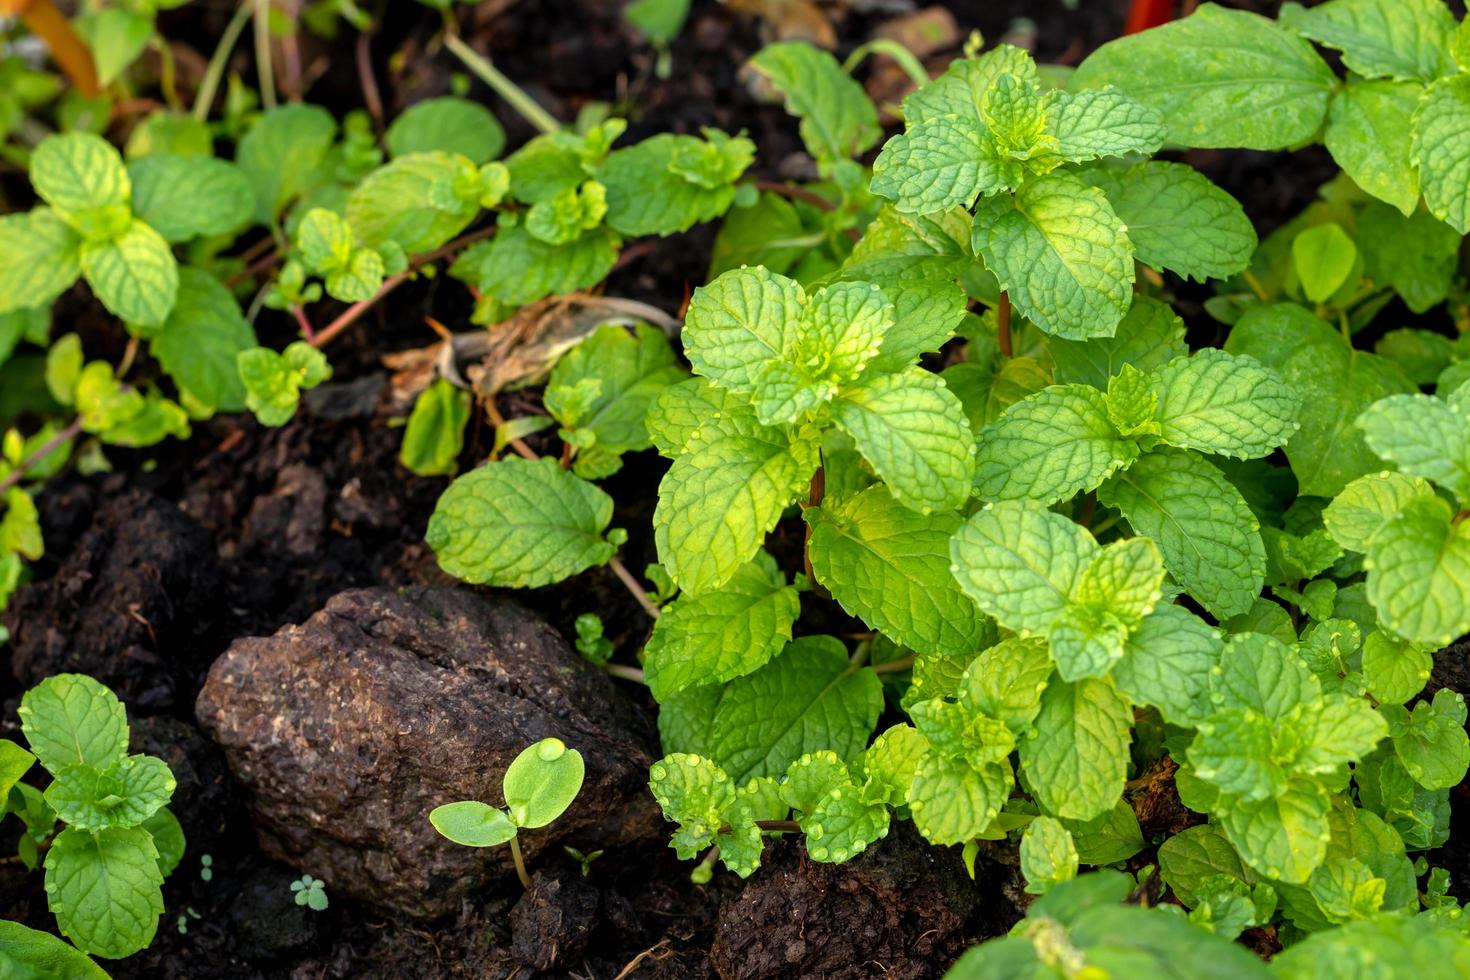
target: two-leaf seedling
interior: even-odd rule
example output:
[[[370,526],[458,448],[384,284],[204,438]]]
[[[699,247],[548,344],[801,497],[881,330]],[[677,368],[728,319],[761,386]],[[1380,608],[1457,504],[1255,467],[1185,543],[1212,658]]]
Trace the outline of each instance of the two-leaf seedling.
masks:
[[[438,832],[453,842],[472,847],[492,847],[509,842],[518,875],[525,888],[533,887],[518,843],[518,831],[544,827],[562,815],[575,799],[583,784],[586,765],[579,751],[569,748],[559,738],[545,738],[524,749],[508,767],[501,784],[506,806],[502,809],[479,801],[460,801],[436,807],[428,817]]]

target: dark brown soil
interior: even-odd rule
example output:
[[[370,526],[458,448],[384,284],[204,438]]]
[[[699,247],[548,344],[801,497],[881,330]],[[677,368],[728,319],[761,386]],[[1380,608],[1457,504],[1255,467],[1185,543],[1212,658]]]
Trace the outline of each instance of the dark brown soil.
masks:
[[[189,854],[165,887],[168,912],[151,949],[107,967],[118,978],[660,977],[936,977],[967,944],[1007,930],[1025,910],[1012,855],[982,856],[975,884],[957,870],[958,853],[919,846],[905,827],[846,868],[812,864],[789,842],[771,847],[765,868],[747,883],[725,873],[698,887],[667,847],[609,852],[583,871],[570,856],[546,855],[531,893],[485,894],[432,926],[381,917],[338,896],[322,914],[295,905],[289,887],[297,872],[263,858],[222,755],[194,723],[192,707],[209,665],[238,637],[265,635],[308,618],[333,596],[355,586],[449,585],[422,541],[426,520],[447,481],[412,477],[396,461],[401,432],[388,424],[382,354],[432,343],[423,315],[462,324],[470,307],[461,290],[432,280],[406,285],[331,348],[337,380],[312,395],[303,414],[280,431],[263,429],[247,417],[220,418],[198,426],[192,439],[143,452],[112,453],[113,474],[56,479],[39,498],[49,551],[5,617],[16,639],[0,651],[11,670],[0,670],[0,737],[16,737],[14,706],[25,685],[62,670],[85,670],[119,689],[134,720],[134,749],[164,755],[180,781],[175,806],[189,837]],[[621,25],[616,0],[489,0],[459,13],[467,37],[562,119],[603,100],[631,118],[630,136],[713,125],[755,138],[763,177],[803,176],[796,124],[780,107],[759,103],[739,76],[740,66],[770,35],[740,4],[696,0],[689,24],[674,46],[672,78],[657,79],[654,55]],[[1085,0],[1072,11],[1060,0],[951,0],[960,40],[971,30],[1031,41],[1040,59],[1074,64],[1121,29],[1128,0]],[[1333,168],[1320,149],[1293,154],[1200,153],[1189,159],[1238,197],[1265,230],[1308,204]],[[369,51],[388,117],[418,98],[447,91],[456,63],[430,46],[439,16],[421,3],[392,3]],[[714,228],[661,241],[614,273],[607,290],[676,311],[707,269]],[[568,637],[577,614],[597,610],[621,651],[642,643],[649,623],[609,572],[518,597]],[[635,571],[654,556],[647,529],[662,463],[647,453],[606,484],[632,537],[625,555]],[[328,66],[307,96],[340,111],[363,106],[350,31],[333,42],[303,41],[303,63]],[[39,877],[0,863],[0,916],[50,926]],[[906,3],[850,1],[826,4],[844,54]],[[229,10],[195,4],[163,14],[163,32],[208,54]],[[1460,881],[1470,880],[1470,810],[1462,793],[1455,796],[1455,845],[1434,857]],[[92,356],[120,356],[117,331],[83,310],[76,294],[67,301]],[[1183,819],[1166,772],[1146,791],[1153,834]],[[515,144],[532,134],[526,125],[478,83],[472,94],[492,104]],[[1213,327],[1197,310],[1202,293],[1180,289],[1193,330],[1207,340]],[[285,341],[292,327],[267,311],[259,322],[263,338]],[[490,433],[481,430],[466,449],[466,462],[484,457]],[[0,825],[0,854],[13,845],[13,821]],[[832,606],[811,611],[835,625],[846,622]],[[1273,13],[1276,0],[1235,3]],[[210,881],[200,875],[205,854],[212,859]],[[650,707],[640,690],[622,692]]]

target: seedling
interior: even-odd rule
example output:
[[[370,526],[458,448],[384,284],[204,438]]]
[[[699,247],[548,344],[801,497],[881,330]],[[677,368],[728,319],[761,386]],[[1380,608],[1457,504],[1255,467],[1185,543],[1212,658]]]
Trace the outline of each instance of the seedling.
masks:
[[[564,846],[563,851],[580,865],[582,877],[589,877],[592,864],[603,856],[604,851],[600,849],[585,853],[571,846]]]
[[[324,911],[330,906],[323,882],[309,874],[304,874],[301,878],[292,882],[290,888],[294,895],[295,904],[299,906],[305,906],[316,912]]]
[[[430,822],[440,834],[457,843],[473,847],[489,847],[509,843],[518,876],[526,890],[533,886],[518,842],[518,830],[544,827],[560,817],[575,799],[583,783],[586,768],[581,754],[556,738],[546,738],[525,748],[508,767],[502,781],[503,809],[478,801],[461,801],[436,807],[429,815]]]
[[[6,800],[5,813],[16,813],[28,828],[21,840],[21,859],[33,868],[39,851],[45,849],[45,888],[60,931],[83,951],[108,958],[121,958],[146,947],[154,938],[164,907],[160,885],[182,858],[186,846],[180,825],[166,806],[175,788],[175,779],[161,758],[128,753],[128,728],[124,706],[104,685],[84,675],[60,674],[43,681],[24,695],[18,712],[31,752],[0,739],[0,799]],[[36,760],[53,776],[44,794],[18,781]]]

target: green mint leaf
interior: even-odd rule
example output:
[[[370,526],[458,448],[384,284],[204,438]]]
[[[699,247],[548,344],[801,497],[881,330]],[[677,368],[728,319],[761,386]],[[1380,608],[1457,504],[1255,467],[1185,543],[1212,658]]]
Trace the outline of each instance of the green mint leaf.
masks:
[[[933,280],[951,282],[975,266],[970,244],[971,222],[968,214],[957,208],[926,216],[904,213],[892,205],[884,205],[843,264],[842,275],[851,278],[887,282],[895,280]]]
[[[545,738],[523,749],[508,767],[501,784],[511,821],[520,829],[535,829],[546,826],[562,815],[575,799],[583,784],[585,773],[585,763],[580,753],[557,738]]]
[[[1236,800],[1220,814],[1220,824],[1246,864],[1269,880],[1295,884],[1304,884],[1325,856],[1329,830],[1327,818],[1329,802],[1328,794],[1309,777],[1294,780],[1281,795],[1257,800]]]
[[[33,929],[14,921],[0,921],[0,964],[8,973],[17,977],[64,977],[70,980],[108,980],[108,974],[83,953],[67,942],[51,934]]]
[[[905,805],[918,765],[929,747],[926,739],[910,725],[894,725],[876,737],[860,757],[856,766],[863,779],[861,791],[864,800],[895,807]]]
[[[1015,195],[1000,195],[982,202],[975,215],[973,243],[1021,314],[1049,334],[1077,340],[1111,336],[1132,302],[1133,248],[1124,225],[1101,192],[1071,174],[1056,172],[1027,182]]]
[[[1067,606],[1070,597],[1098,549],[1091,535],[1079,525],[1032,502],[1006,501],[989,505],[966,521],[951,539],[952,572],[963,590],[1002,625],[1023,634],[1043,634]]]
[[[844,645],[833,637],[813,636],[793,640],[779,656],[755,672],[732,681],[726,689],[711,725],[711,752],[727,772],[742,782],[752,776],[778,775],[802,755],[826,748],[844,760],[855,759],[863,750],[873,732],[883,700],[881,682],[871,670],[852,668]]]
[[[1144,849],[1145,844],[1137,816],[1126,800],[1120,801],[1104,815],[1085,822],[1071,821],[1068,825],[1081,863],[1091,865],[1107,865],[1126,860]]]
[[[1322,516],[1325,527],[1339,545],[1348,550],[1366,552],[1375,534],[1405,505],[1416,498],[1433,495],[1433,490],[1425,480],[1400,473],[1386,471],[1357,478],[1346,486],[1343,490],[1324,510]]]
[[[1470,75],[1462,72],[1433,82],[1420,98],[1413,120],[1413,137],[1411,145],[1411,160],[1418,169],[1424,198],[1430,212],[1463,235],[1470,232],[1470,153],[1456,136],[1470,126]]]
[[[1395,207],[1406,217],[1414,213],[1420,197],[1419,177],[1411,161],[1411,120],[1423,90],[1418,83],[1351,79],[1333,99],[1323,140],[1335,160],[1360,188]]]
[[[814,575],[846,611],[916,652],[959,655],[974,652],[993,631],[993,626],[949,574],[949,539],[962,522],[953,512],[922,515],[899,504],[885,487],[873,486],[839,504],[808,509],[805,515],[812,529],[808,550]]]
[[[1185,906],[1193,907],[1199,904],[1214,880],[1223,876],[1245,882],[1249,874],[1229,840],[1217,825],[1207,824],[1189,827],[1167,838],[1159,847],[1158,863],[1161,876]]]
[[[1382,631],[1374,631],[1364,639],[1362,651],[1362,665],[1365,685],[1374,698],[1383,704],[1403,704],[1421,692],[1430,678],[1433,662],[1431,654],[1415,644],[1395,638]]]
[[[131,161],[156,153],[174,154],[197,157],[213,157],[213,139],[208,124],[184,112],[161,109],[148,114],[130,131],[125,147],[125,157]]]
[[[760,551],[753,562],[741,567],[724,585],[697,595],[680,597],[663,610],[645,649],[645,678],[651,692],[659,702],[688,688],[718,683],[751,673],[772,659],[791,638],[791,628],[800,611],[799,596],[768,554]]]
[[[1120,373],[1124,365],[1130,365],[1142,372],[1148,373],[1189,352],[1184,342],[1184,323],[1166,303],[1146,296],[1136,296],[1113,337],[1073,340],[1053,336],[1047,338],[1046,345],[1053,359],[1055,381],[1060,384],[1083,383],[1106,392],[1111,377]]]
[[[354,188],[346,202],[345,217],[352,230],[365,245],[373,246],[393,241],[409,256],[439,248],[465,228],[479,212],[480,181],[474,165],[468,159],[439,151],[402,156],[373,171]]]
[[[1069,681],[1105,675],[1124,654],[1127,637],[1154,608],[1161,595],[1164,572],[1163,560],[1156,545],[1147,538],[1133,538],[1111,543],[1098,552],[1083,571],[1060,617],[1051,626],[1047,637],[1061,677]]]
[[[548,296],[572,293],[596,284],[606,277],[617,259],[619,239],[610,229],[598,229],[567,245],[554,246],[535,238],[521,224],[513,227],[501,227],[492,241],[482,250],[468,249],[461,258],[473,270],[467,278],[489,295],[507,305],[527,304]]]
[[[295,415],[300,391],[313,388],[328,379],[332,372],[325,356],[305,342],[291,343],[283,352],[257,347],[242,351],[236,357],[237,370],[246,391],[246,404],[264,426],[283,426]]]
[[[1428,82],[1456,70],[1449,55],[1450,41],[1456,26],[1455,18],[1440,0],[1335,0],[1310,9],[1294,6],[1282,10],[1281,23],[1314,41],[1342,52],[1343,64],[1357,74],[1369,78],[1418,79]]]
[[[23,730],[32,751],[46,769],[55,775],[68,766],[82,764],[104,769],[123,759],[127,753],[128,731],[125,710],[115,695],[102,684],[85,675],[61,674],[46,679],[25,693],[18,710]]]
[[[1079,864],[1079,855],[1071,833],[1058,819],[1040,815],[1028,825],[1022,837],[1019,850],[1021,871],[1027,882],[1026,891],[1031,894],[1043,894],[1056,885],[1076,877]]]
[[[831,54],[809,44],[798,42],[782,42],[765,46],[750,60],[750,65],[786,97],[787,111],[801,118],[801,136],[811,155],[820,162],[830,164],[862,155],[882,137],[876,110],[861,85],[848,74]]]
[[[525,588],[551,584],[608,561],[617,549],[603,537],[613,512],[612,499],[596,487],[561,468],[553,459],[529,460],[513,457],[483,465],[457,478],[442,495],[429,522],[426,539],[446,572],[469,583]]]
[[[1159,399],[1157,414],[1160,439],[1173,446],[1214,454],[1243,458],[1263,456],[1287,440],[1296,430],[1301,398],[1272,372],[1250,356],[1229,354],[1217,349],[1203,349],[1192,357],[1175,359],[1153,374],[1153,385]]]
[[[113,240],[82,243],[80,255],[81,271],[97,296],[108,310],[129,323],[144,328],[157,328],[163,324],[175,302],[179,280],[178,265],[165,239],[143,222],[135,221],[123,234]]]
[[[954,336],[955,330],[965,317],[968,298],[963,289],[952,282],[917,280],[884,280],[877,283],[893,306],[893,322],[883,334],[879,352],[865,369],[870,372],[895,372],[912,365],[921,354],[935,352]]]
[[[943,370],[940,376],[959,399],[972,429],[977,435],[987,425],[997,422],[1011,406],[1051,385],[1052,378],[1045,365],[1035,358],[1021,356],[1008,359],[998,358],[1000,363],[988,365],[967,361],[953,364]]]
[[[693,431],[683,453],[663,478],[653,520],[657,550],[667,572],[685,591],[694,594],[722,585],[743,565],[752,560],[785,508],[805,490],[819,463],[817,447],[798,435],[762,426],[732,414],[711,419]]]
[[[898,373],[869,378],[844,391],[833,406],[833,417],[839,427],[853,438],[858,450],[901,503],[922,513],[956,508],[970,494],[974,463],[974,443],[961,404],[938,376],[916,367]]]
[[[734,783],[724,770],[708,758],[693,754],[673,753],[654,763],[650,770],[649,786],[666,819],[679,825],[669,844],[680,858],[687,860],[696,857],[713,844],[727,817],[735,807],[737,796]]]
[[[1358,261],[1357,247],[1351,239],[1335,221],[1303,229],[1292,241],[1293,266],[1307,300],[1320,304],[1325,302],[1347,283]]]
[[[186,852],[186,841],[182,826],[174,815],[166,806],[156,811],[139,826],[149,833],[159,854],[158,863],[161,873],[166,877],[175,870]]]
[[[1236,323],[1224,348],[1229,352],[1251,356],[1270,368],[1288,388],[1300,396],[1301,406],[1297,418],[1302,427],[1286,442],[1285,451],[1304,495],[1333,497],[1354,478],[1383,468],[1354,422],[1360,412],[1386,395],[1411,392],[1418,390],[1397,365],[1380,356],[1354,350],[1337,329],[1295,305],[1282,303],[1250,310]]]
[[[1057,140],[1057,153],[1066,161],[1080,162],[1106,157],[1124,156],[1134,153],[1151,155],[1161,147],[1166,132],[1163,120],[1157,111],[1133,100],[1112,87],[1072,93],[1058,91],[1053,95],[1047,108],[1047,132]]]
[[[132,827],[140,825],[168,802],[177,784],[168,766],[162,759],[145,755],[135,755],[120,760],[101,770],[91,765],[79,764],[62,769],[46,792],[46,801],[66,824],[79,830],[88,831],[114,827]]]
[[[3,499],[5,506],[4,518],[0,518],[0,553],[14,553],[30,560],[36,560],[44,555],[44,547],[37,508],[29,493],[21,487],[11,487],[6,492]]]
[[[244,172],[254,191],[256,221],[265,224],[272,222],[290,201],[302,195],[324,179],[325,164],[337,133],[337,126],[331,114],[320,106],[305,104],[289,104],[272,109],[263,114],[239,142],[235,162]]]
[[[462,390],[444,378],[438,378],[418,396],[406,425],[399,460],[409,471],[421,476],[450,475],[456,471],[459,457],[464,447],[464,432],[471,416],[472,398],[470,393]]]
[[[979,107],[1001,76],[1008,74],[1022,81],[1031,81],[1037,77],[1036,65],[1030,54],[1019,47],[1003,43],[973,59],[954,59],[943,75],[908,96],[903,103],[903,117],[909,124],[922,123],[949,116],[969,117],[981,122]]]
[[[908,794],[908,802],[915,827],[931,843],[944,846],[966,842],[982,836],[991,826],[1014,785],[1014,781],[1008,762],[976,769],[964,761],[950,758],[932,752],[925,755],[918,766]]]
[[[1364,260],[1366,273],[1373,280],[1390,286],[1413,312],[1421,313],[1443,302],[1452,287],[1460,237],[1455,231],[1422,209],[1405,218],[1386,205],[1371,203],[1358,214],[1358,243]]]
[[[1373,403],[1358,417],[1357,425],[1363,432],[1369,447],[1383,459],[1395,464],[1400,472],[1408,476],[1424,478],[1449,491],[1463,502],[1470,502],[1470,439],[1465,428],[1470,422],[1470,408],[1426,395],[1392,395]]]
[[[1169,572],[1192,595],[1220,620],[1248,610],[1264,584],[1266,557],[1258,522],[1239,492],[1213,465],[1194,453],[1156,449],[1098,488],[1098,501],[1121,510],[1135,531],[1157,542]]]
[[[75,401],[84,431],[98,435],[109,444],[136,447],[152,445],[171,435],[186,437],[189,433],[188,416],[178,405],[154,393],[145,394],[135,389],[123,388],[106,362],[98,361],[86,364],[75,385]]]
[[[1384,720],[1365,699],[1356,696],[1328,695],[1322,701],[1320,706],[1303,715],[1303,731],[1298,735],[1305,744],[1291,762],[1296,769],[1318,775],[1327,775],[1367,755],[1388,733],[1388,726]]]
[[[129,162],[127,169],[133,191],[134,214],[170,242],[182,242],[200,236],[230,235],[251,224],[255,202],[251,184],[242,171],[233,164],[220,160],[168,154],[154,154]]]
[[[1041,709],[1034,722],[1035,736],[1018,739],[1022,772],[1043,810],[1055,816],[1084,822],[1108,812],[1121,797],[1129,756],[1129,734],[1133,719],[1132,705],[1106,680],[1085,679],[1074,684],[1054,679],[1042,694]]]
[[[1430,702],[1417,703],[1405,722],[1395,725],[1392,736],[1395,753],[1411,777],[1423,788],[1433,790],[1456,786],[1464,779],[1470,762],[1470,740],[1465,731],[1466,709],[1463,695],[1448,689],[1440,689]]]
[[[1375,352],[1396,362],[1417,385],[1433,385],[1455,358],[1457,353],[1455,342],[1441,334],[1428,330],[1408,328],[1400,328],[1388,332],[1375,343]],[[1443,389],[1440,394],[1447,394],[1449,389]]]
[[[807,850],[812,859],[820,862],[839,863],[863,851],[873,842],[887,835],[891,819],[887,807],[864,802],[848,768],[837,755],[829,751],[818,751],[795,760],[787,771],[787,782],[781,786],[782,800],[796,808],[798,822],[807,836]]]
[[[505,843],[517,835],[517,828],[503,810],[478,801],[459,801],[435,807],[429,814],[430,823],[441,835],[457,844],[473,847],[491,847]]]
[[[213,410],[235,412],[246,408],[246,391],[237,366],[239,354],[256,346],[256,336],[231,292],[214,277],[198,269],[184,267],[179,270],[179,287],[176,300],[161,328],[150,339],[150,351],[186,395],[195,403]]]
[[[769,361],[779,360],[784,352],[792,350],[807,295],[795,281],[758,267],[733,270],[696,290],[690,300],[683,337],[685,354],[696,372],[733,391],[752,392],[757,386],[760,368]]]
[[[979,198],[1015,187],[1020,175],[997,158],[984,123],[972,109],[964,116],[941,116],[927,120],[910,119],[905,133],[889,138],[873,163],[872,193],[890,200],[897,211],[907,214],[930,215],[958,206],[968,208]]]
[[[0,217],[0,314],[35,307],[44,307],[72,285],[80,274],[80,247],[83,241],[62,218],[48,208],[36,208],[29,212]]]
[[[1259,15],[1206,3],[1187,18],[1105,44],[1085,60],[1067,83],[1073,91],[1114,85],[1125,94],[1163,114],[1170,142],[1185,146],[1278,149],[1309,141],[1317,134],[1338,79],[1307,42]]]
[[[72,225],[87,225],[94,214],[120,210],[126,214],[132,199],[132,187],[120,153],[102,138],[88,133],[74,132],[47,137],[38,144],[30,159],[30,177],[38,195]]]
[[[1219,670],[1212,673],[1210,681],[1212,700],[1222,707],[1248,709],[1270,721],[1279,721],[1290,716],[1294,708],[1320,706],[1321,685],[1292,645],[1264,634],[1246,633],[1232,636],[1227,642],[1220,659]]]
[[[1047,106],[1034,79],[1020,79],[1011,74],[1003,74],[996,79],[994,87],[986,94],[979,107],[981,116],[989,128],[990,143],[1009,173],[1020,173],[1008,165],[1009,160],[1018,162],[1045,159],[1057,151],[1057,142],[1046,133]]]
[[[1365,955],[1371,957],[1375,969],[1381,969],[1387,975],[1428,975],[1446,964],[1457,970],[1465,958],[1464,943],[1452,930],[1436,925],[1432,916],[1381,915],[1314,934],[1295,944],[1272,960],[1272,975],[1285,980],[1305,980],[1326,975],[1338,975],[1358,968]]]
[[[598,228],[607,212],[606,187],[594,180],[587,180],[577,187],[565,189],[548,199],[533,205],[526,214],[525,228],[534,238],[551,245],[566,245],[578,239],[583,233]]]
[[[503,128],[493,114],[482,104],[452,96],[424,99],[405,109],[389,126],[385,135],[385,142],[389,153],[394,159],[414,154],[437,152],[463,155],[478,167],[497,158],[505,146],[506,136]]]
[[[683,454],[691,439],[706,420],[731,416],[743,430],[759,431],[760,427],[747,400],[700,378],[692,378],[668,386],[658,393],[644,420],[649,437],[662,455],[673,459]]]
[[[596,172],[597,180],[607,187],[607,224],[624,235],[667,235],[687,230],[695,224],[709,221],[727,212],[735,197],[734,182],[753,159],[753,144],[742,137],[733,139],[711,130],[716,138],[706,142],[692,136],[660,134],[610,154]],[[699,170],[700,179],[691,179],[687,171],[688,161],[712,148],[715,152],[716,169],[704,175],[707,165]]]
[[[1014,731],[1023,731],[1032,723],[1040,709],[1041,696],[1053,672],[1053,663],[1043,640],[1009,637],[982,651],[968,666],[960,679],[958,687],[961,703],[1003,723]]]
[[[1123,171],[1094,166],[1080,174],[1084,180],[1103,191],[1116,214],[1123,221],[1139,262],[1197,279],[1226,278],[1247,268],[1258,244],[1256,234],[1241,206],[1233,197],[1186,164],[1150,160]]]
[[[36,756],[24,749],[14,742],[7,739],[0,739],[0,798],[8,799],[11,790],[36,761]]]
[[[985,427],[978,435],[975,494],[985,500],[1029,499],[1048,505],[1071,497],[1081,490],[1092,490],[1137,455],[1137,444],[1120,436],[1111,420],[1103,393],[1085,384],[1053,385],[1012,405],[999,420]]]
[[[45,883],[49,907],[55,915],[60,932],[84,951],[109,958],[121,958],[146,947],[153,940],[164,905],[161,890],[163,875],[158,864],[158,853],[148,832],[139,827],[106,829],[90,832],[68,828],[56,837],[45,857]]]

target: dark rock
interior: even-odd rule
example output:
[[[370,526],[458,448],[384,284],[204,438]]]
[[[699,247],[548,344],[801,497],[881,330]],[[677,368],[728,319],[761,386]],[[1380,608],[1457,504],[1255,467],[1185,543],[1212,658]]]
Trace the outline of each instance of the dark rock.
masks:
[[[199,665],[197,639],[207,633],[217,618],[221,576],[214,548],[207,534],[174,506],[144,490],[134,488],[104,500],[88,528],[52,576],[16,591],[5,617],[12,634],[11,669],[16,680],[26,688],[58,672],[88,673],[112,688],[133,711],[156,709],[172,706],[178,689],[186,688]]]
[[[723,980],[771,980],[808,977],[841,978],[881,977],[890,980],[939,977],[972,940],[971,921],[979,906],[976,887],[966,875],[956,849],[937,849],[924,842],[907,822],[896,822],[888,837],[848,863],[837,865],[812,862],[798,845],[784,841],[767,848],[760,870],[751,878],[737,898],[723,907],[710,959]]]
[[[512,953],[519,962],[538,970],[572,966],[581,958],[599,921],[600,894],[577,871],[559,870],[550,872],[539,871],[534,875],[532,886],[511,911]]]
[[[587,772],[585,786],[571,809],[550,827],[522,833],[520,841],[528,863],[563,837],[584,848],[612,848],[662,837],[662,819],[645,785],[652,741],[650,725],[613,687],[606,675],[585,664],[550,627],[514,603],[449,589],[411,589],[398,593],[382,588],[345,591],[302,626],[288,626],[272,637],[239,639],[212,667],[196,706],[201,725],[223,748],[235,777],[244,787],[264,852],[325,880],[328,888],[382,908],[427,918],[449,913],[470,890],[488,879],[514,882],[509,848],[467,849],[441,838],[426,820],[431,808],[463,798],[503,804],[499,786],[506,767],[526,745],[554,735],[583,753]]]
[[[303,948],[317,938],[319,913],[297,903],[290,887],[295,877],[284,869],[268,868],[255,871],[244,880],[230,907],[230,920],[237,939],[237,954],[247,959],[274,959]]]

